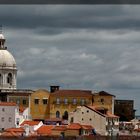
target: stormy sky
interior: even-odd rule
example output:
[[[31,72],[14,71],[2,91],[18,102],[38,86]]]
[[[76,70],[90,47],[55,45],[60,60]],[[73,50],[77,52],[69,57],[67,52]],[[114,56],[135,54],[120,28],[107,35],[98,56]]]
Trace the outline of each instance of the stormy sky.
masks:
[[[140,102],[139,103],[140,95],[140,5],[0,5],[0,22],[3,26],[3,32],[6,39],[6,45],[15,58],[17,63],[18,71],[17,86],[21,89],[25,88],[28,89],[32,89],[45,88],[49,90],[49,85],[58,85],[63,89],[86,89],[98,91],[104,90],[115,95],[117,99],[131,99],[135,101],[135,109],[137,109],[136,114],[140,114],[140,108],[139,110]]]

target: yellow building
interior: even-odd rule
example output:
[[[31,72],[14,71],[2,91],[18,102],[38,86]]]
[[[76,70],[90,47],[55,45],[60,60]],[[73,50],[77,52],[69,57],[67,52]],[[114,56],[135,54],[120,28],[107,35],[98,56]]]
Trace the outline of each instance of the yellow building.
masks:
[[[93,105],[96,106],[96,107],[99,111],[100,110],[104,109],[103,110],[105,109],[112,113],[113,115],[114,113],[114,100],[115,96],[108,93],[104,91],[100,91],[100,92],[94,94],[93,97]]]
[[[30,101],[30,110],[31,116],[33,120],[44,120],[49,117],[49,98],[50,94],[47,90],[41,89],[38,90],[31,94]]]
[[[69,113],[75,110],[77,106],[84,105],[92,105],[92,98],[93,96],[91,91],[81,90],[59,90],[55,91],[56,92],[50,94],[50,118],[59,118],[68,119],[68,117]]]

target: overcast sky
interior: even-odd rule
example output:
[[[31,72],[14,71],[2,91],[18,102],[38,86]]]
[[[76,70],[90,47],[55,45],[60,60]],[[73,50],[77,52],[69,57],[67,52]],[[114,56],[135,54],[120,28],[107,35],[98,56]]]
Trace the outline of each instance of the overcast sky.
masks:
[[[140,102],[139,103],[140,95],[140,6],[132,5],[87,5],[37,5],[31,6],[27,5],[25,6],[16,5],[18,6],[0,5],[0,22],[3,26],[3,32],[7,40],[6,45],[8,49],[15,57],[18,69],[18,75],[17,82],[18,88],[35,89],[42,88],[46,88],[49,90],[49,85],[59,85],[63,89],[86,89],[99,91],[104,90],[113,94],[119,99],[131,99],[135,100],[135,108],[138,109],[137,114],[140,114],[140,108],[139,110]]]

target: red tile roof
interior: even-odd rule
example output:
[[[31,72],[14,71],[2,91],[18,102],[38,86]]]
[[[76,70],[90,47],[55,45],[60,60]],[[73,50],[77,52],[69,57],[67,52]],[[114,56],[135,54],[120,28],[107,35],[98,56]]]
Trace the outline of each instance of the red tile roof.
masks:
[[[56,92],[49,94],[52,96],[56,96],[63,97],[67,96],[71,97],[75,96],[73,97],[80,97],[78,96],[83,97],[92,97],[93,93],[92,95],[92,91],[86,90],[57,90],[59,91],[54,91]]]
[[[6,137],[14,137],[12,136],[17,137],[23,135],[21,133],[11,132],[4,132],[0,135]]]
[[[118,118],[120,117],[113,114],[111,114],[111,113],[107,111],[107,112],[106,116],[112,118]]]
[[[52,125],[42,125],[37,131],[38,134],[41,135],[51,135],[51,130],[55,127]]]
[[[81,125],[82,127],[82,129],[88,130],[92,130],[94,128],[90,125]]]
[[[107,113],[105,114],[102,113],[95,109],[97,108],[94,106],[86,106],[86,105],[84,106],[92,110],[101,115],[105,117],[115,118],[119,118],[120,117],[113,114],[111,114],[111,113],[107,111]]]
[[[26,131],[22,128],[9,128],[4,131],[8,132],[22,132]]]
[[[69,125],[68,124],[67,129],[69,129],[77,130],[81,129],[81,125],[78,123],[73,123]]]
[[[12,102],[0,102],[0,106],[17,106],[17,104]]]
[[[139,132],[140,132],[140,128],[136,129],[134,129],[134,131]]]
[[[64,125],[59,125],[61,126],[56,126],[51,130],[60,131],[65,131],[66,130],[66,126]]]
[[[32,126],[37,125],[41,122],[39,121],[23,121],[25,122],[21,123],[20,127],[21,126],[27,125],[25,124]]]
[[[101,91],[97,93],[95,93],[95,95],[106,96],[114,96],[115,98],[115,95],[113,95],[105,91]]]

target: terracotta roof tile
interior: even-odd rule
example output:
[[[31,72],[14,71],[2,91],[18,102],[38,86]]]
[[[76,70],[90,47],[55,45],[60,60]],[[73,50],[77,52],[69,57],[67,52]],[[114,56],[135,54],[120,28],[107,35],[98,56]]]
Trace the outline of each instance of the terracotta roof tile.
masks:
[[[25,122],[21,123],[20,127],[21,126],[27,125],[25,124],[32,126],[37,125],[41,122],[39,121],[23,121]]]
[[[101,115],[105,117],[115,118],[119,118],[120,117],[113,114],[111,114],[111,113],[107,111],[107,113],[105,114],[102,113],[97,110],[95,106],[86,106],[86,105],[84,106],[92,110]]]
[[[4,131],[8,132],[24,132],[24,129],[22,128],[9,128]]]
[[[81,129],[81,125],[78,123],[73,123],[69,125],[68,124],[67,129],[71,129],[76,130]]]
[[[79,97],[92,97],[93,93],[92,95],[92,91],[86,90],[59,90],[55,92],[50,94],[52,96],[57,96],[61,97],[66,96],[73,97],[73,96],[77,97],[81,96]]]
[[[0,106],[17,106],[17,104],[12,102],[0,102]]]
[[[88,130],[92,130],[94,128],[90,125],[81,125],[83,129]]]
[[[56,126],[51,130],[61,131],[65,131],[66,130],[66,126],[64,125],[59,125],[61,126]]]
[[[115,95],[113,95],[105,91],[101,91],[97,93],[95,93],[95,95],[106,96],[114,96],[115,98]]]
[[[51,135],[51,130],[55,127],[52,125],[44,125],[40,127],[37,131],[38,134],[41,135]]]
[[[107,112],[106,116],[112,118],[119,118],[119,116],[117,116],[107,111]]]
[[[21,133],[11,132],[4,132],[0,135],[3,136],[10,137],[17,136],[15,137],[21,136]]]

